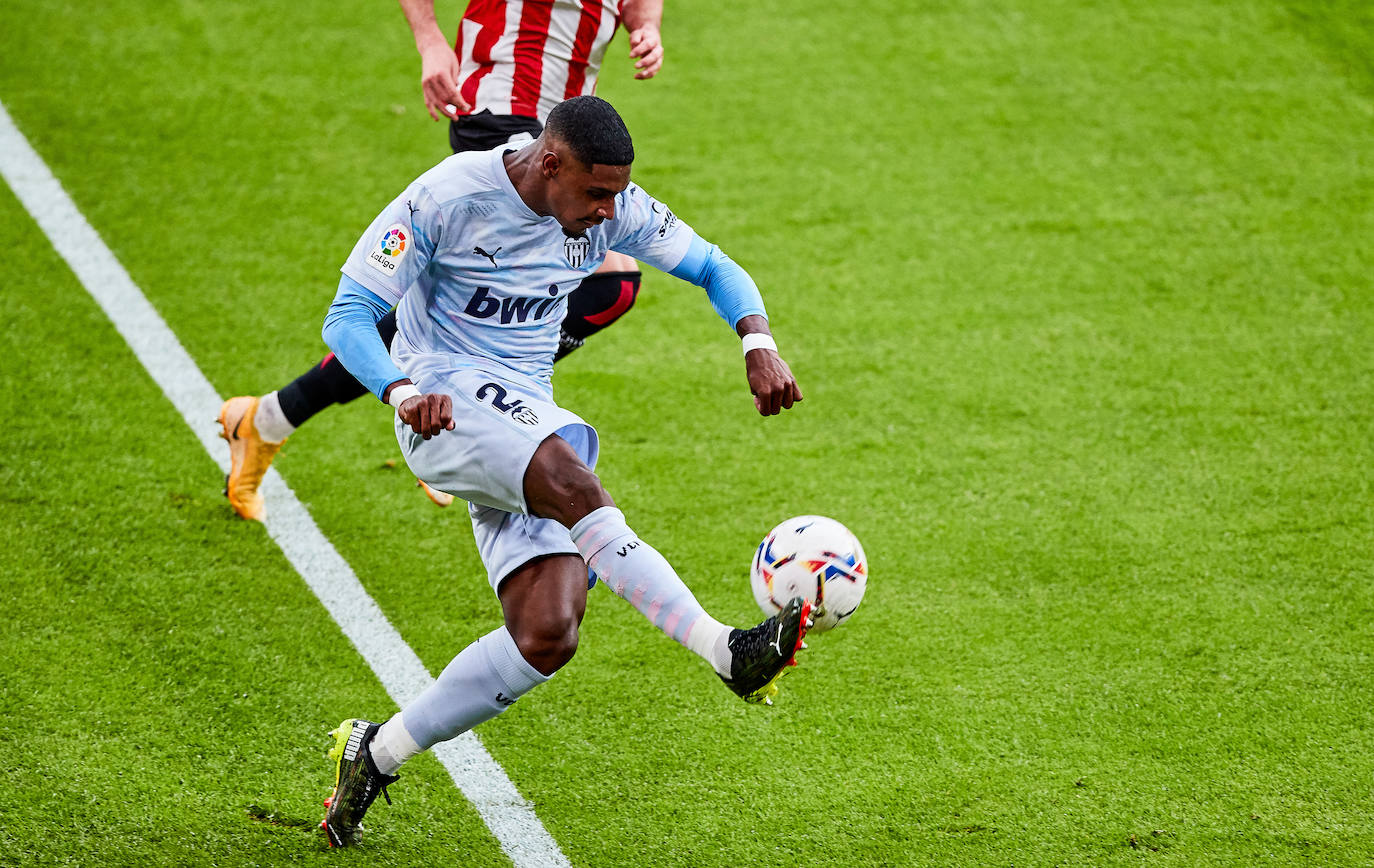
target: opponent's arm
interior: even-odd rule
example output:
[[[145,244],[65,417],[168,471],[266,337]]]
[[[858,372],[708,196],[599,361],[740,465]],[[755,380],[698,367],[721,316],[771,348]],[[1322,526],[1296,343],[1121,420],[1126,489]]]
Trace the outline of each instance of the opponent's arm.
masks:
[[[354,377],[383,401],[396,407],[402,421],[427,439],[445,429],[452,430],[452,401],[450,395],[421,394],[410,379],[395,366],[375,325],[390,310],[390,305],[347,275],[342,275],[337,293],[324,322],[323,338],[339,360]]]
[[[669,273],[704,288],[716,312],[733,327],[742,339],[748,380],[757,408],[761,415],[776,415],[803,398],[800,388],[786,363],[779,355],[770,331],[762,299],[756,285],[748,273],[716,246],[694,237],[683,260]]]
[[[458,117],[459,113],[468,111],[472,108],[462,97],[458,87],[459,63],[455,50],[448,42],[437,22],[433,0],[398,0],[412,32],[417,49],[422,59],[422,90],[427,109],[434,120]]]
[[[631,48],[630,57],[636,60],[636,79],[650,79],[661,69],[664,55],[661,37],[661,27],[663,0],[624,0],[621,9],[621,16],[628,34]]]

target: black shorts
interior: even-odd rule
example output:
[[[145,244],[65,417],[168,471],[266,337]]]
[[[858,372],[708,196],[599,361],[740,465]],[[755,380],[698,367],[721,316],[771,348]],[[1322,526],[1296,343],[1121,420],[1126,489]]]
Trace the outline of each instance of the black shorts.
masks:
[[[485,109],[478,113],[462,117],[450,122],[449,138],[454,153],[469,151],[489,150],[510,141],[512,137],[523,134],[538,138],[542,131],[542,124],[537,118],[511,115],[495,115]]]

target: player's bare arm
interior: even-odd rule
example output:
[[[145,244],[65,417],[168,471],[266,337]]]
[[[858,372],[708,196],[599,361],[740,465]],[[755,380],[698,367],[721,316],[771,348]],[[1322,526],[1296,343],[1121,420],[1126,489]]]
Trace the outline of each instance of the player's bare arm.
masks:
[[[451,119],[470,110],[471,106],[462,98],[458,88],[459,65],[457,55],[438,25],[433,0],[398,0],[413,34],[417,50],[422,58],[421,86],[427,109],[434,120]]]
[[[621,13],[630,41],[630,57],[635,60],[635,78],[642,80],[654,77],[662,67],[664,54],[661,37],[662,0],[627,0],[623,3]]]
[[[753,339],[749,343],[760,343],[765,345],[745,349],[746,373],[757,411],[763,416],[777,415],[784,409],[788,409],[804,397],[787,363],[778,354],[772,340],[765,316],[751,315],[743,318],[737,323],[736,330],[742,339],[748,340],[747,335],[761,335],[767,340]]]
[[[663,219],[645,245],[642,240],[637,249],[645,254],[641,258],[666,270],[673,276],[703,288],[717,314],[732,326],[741,339],[745,359],[747,379],[759,413],[765,416],[776,415],[802,399],[801,391],[787,364],[780,357],[770,331],[762,297],[753,279],[719,247],[706,241],[687,227],[663,204],[650,199],[647,211]],[[669,260],[656,263],[655,235],[673,236],[675,232],[691,233],[687,248],[675,265]],[[645,205],[640,201],[638,206],[642,215]]]

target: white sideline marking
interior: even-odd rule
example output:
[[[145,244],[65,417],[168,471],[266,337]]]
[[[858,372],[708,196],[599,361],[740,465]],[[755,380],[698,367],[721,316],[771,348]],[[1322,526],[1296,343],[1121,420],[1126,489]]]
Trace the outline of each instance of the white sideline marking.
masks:
[[[222,400],[207,379],[16,126],[0,102],[0,173],[169,399],[224,473],[229,471],[229,453],[215,423]],[[425,667],[364,589],[351,568],[319,530],[312,517],[273,468],[268,471],[262,486],[268,509],[267,531],[378,677],[392,699],[401,707],[414,699],[433,681]],[[460,790],[476,809],[516,867],[570,866],[568,860],[505,773],[470,731],[433,749]]]

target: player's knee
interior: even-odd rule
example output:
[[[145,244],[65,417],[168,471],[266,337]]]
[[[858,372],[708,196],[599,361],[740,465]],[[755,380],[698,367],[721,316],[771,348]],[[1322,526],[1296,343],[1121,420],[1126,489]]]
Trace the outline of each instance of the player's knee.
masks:
[[[554,519],[569,527],[593,510],[613,503],[597,475],[559,438],[555,436],[546,441],[536,453],[526,474],[525,489],[527,504],[535,515]]]
[[[562,325],[563,331],[574,338],[583,340],[618,320],[634,305],[640,288],[642,276],[638,270],[598,272],[588,277],[568,296],[568,312]],[[626,257],[632,268],[634,262]]]
[[[562,501],[570,503],[599,503],[608,496],[604,487],[594,471],[582,464],[561,468],[555,480],[555,490]]]
[[[570,468],[568,475],[562,478],[557,489],[559,509],[557,519],[567,527],[571,527],[591,512],[603,506],[613,506],[614,502],[595,473],[583,465],[579,468]]]
[[[551,616],[526,623],[512,634],[521,654],[530,665],[544,675],[550,675],[568,663],[575,655],[579,638],[579,624],[575,616]]]

